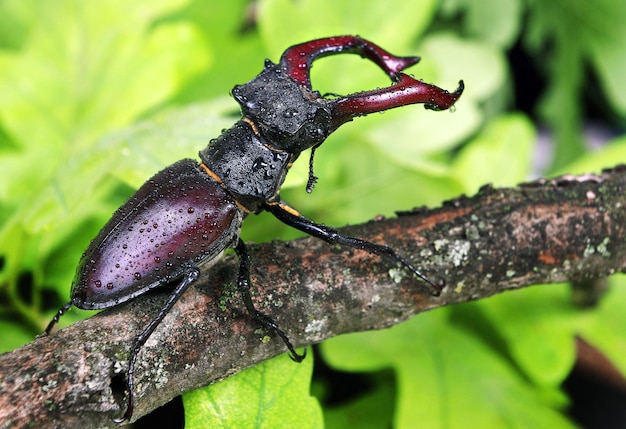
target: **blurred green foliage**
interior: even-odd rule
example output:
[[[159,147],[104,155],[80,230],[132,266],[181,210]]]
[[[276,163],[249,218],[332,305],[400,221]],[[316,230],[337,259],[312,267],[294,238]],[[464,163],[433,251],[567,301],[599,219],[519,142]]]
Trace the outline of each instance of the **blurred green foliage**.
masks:
[[[429,112],[413,106],[355,120],[333,134],[316,156],[316,174],[321,178],[312,197],[304,193],[307,161],[296,163],[283,190],[284,198],[312,218],[335,226],[421,205],[436,205],[461,193],[474,193],[482,184],[513,185],[531,177],[539,125],[552,131],[555,143],[549,170],[541,173],[597,171],[626,159],[626,140],[622,136],[590,154],[581,128],[590,114],[584,101],[595,100],[597,115],[619,126],[626,117],[626,88],[620,81],[626,74],[626,5],[612,0],[555,2],[511,0],[428,0],[390,4],[378,1],[274,0],[247,1],[179,0],[85,2],[81,0],[5,0],[0,3],[0,321],[0,352],[31,341],[65,300],[79,256],[111,214],[147,178],[170,163],[195,153],[238,118],[237,104],[226,96],[234,84],[246,82],[261,70],[265,57],[276,61],[287,46],[314,38],[340,34],[360,34],[396,54],[423,56],[411,74],[450,90],[463,78],[467,87],[454,114]],[[598,307],[583,312],[571,304],[567,285],[533,288],[422,315],[390,330],[337,337],[323,345],[323,358],[337,370],[370,373],[376,388],[347,403],[323,409],[326,427],[382,427],[392,421],[395,427],[456,427],[475,426],[572,427],[564,413],[568,400],[559,387],[573,365],[575,334],[598,346],[622,371],[626,371],[625,279],[610,278],[611,289]],[[189,424],[199,418],[203,427],[279,427],[286,416],[273,405],[289,408],[289,420],[321,428],[325,388],[316,381],[320,402],[308,396],[312,358],[300,367],[282,357],[184,398]],[[322,92],[347,93],[389,84],[380,71],[354,56],[323,58],[313,69],[314,87]],[[508,55],[514,47],[525,52],[546,83],[533,112],[514,111],[516,83]],[[242,237],[258,241],[294,237],[294,233],[266,215],[247,220]],[[62,323],[67,324],[89,314],[72,310]]]

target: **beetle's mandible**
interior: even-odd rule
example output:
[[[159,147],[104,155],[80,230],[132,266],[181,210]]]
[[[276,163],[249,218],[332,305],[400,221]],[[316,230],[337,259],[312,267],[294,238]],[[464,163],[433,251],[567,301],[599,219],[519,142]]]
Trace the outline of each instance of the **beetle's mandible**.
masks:
[[[360,239],[341,235],[335,229],[306,219],[280,199],[280,188],[291,165],[304,150],[312,148],[307,192],[311,191],[316,179],[312,169],[314,152],[335,129],[356,117],[410,104],[422,103],[431,110],[444,110],[453,106],[463,91],[463,83],[452,93],[410,77],[400,71],[419,62],[419,57],[396,57],[371,42],[356,36],[339,36],[314,40],[287,48],[277,65],[267,60],[262,72],[248,83],[234,87],[232,94],[242,108],[242,118],[199,153],[201,163],[186,159],[173,164],[150,179],[117,211],[92,242],[81,258],[71,290],[71,301],[60,309],[45,330],[48,335],[59,318],[72,306],[87,309],[101,309],[116,306],[161,285],[172,284],[173,289],[165,305],[135,340],[130,354],[126,382],[128,401],[124,415],[114,421],[120,422],[132,418],[134,403],[134,371],[138,352],[183,292],[198,279],[200,266],[214,263],[225,249],[233,246],[241,261],[237,282],[244,302],[251,316],[283,340],[293,360],[300,361],[305,357],[297,352],[287,336],[270,317],[254,309],[249,290],[250,259],[245,244],[239,237],[242,221],[250,213],[267,210],[284,223],[327,242],[356,248],[384,257],[410,271],[429,285],[436,296],[443,286],[431,281],[391,248]],[[311,88],[310,69],[313,61],[319,57],[352,52],[375,63],[391,78],[392,86],[333,98],[322,96]]]

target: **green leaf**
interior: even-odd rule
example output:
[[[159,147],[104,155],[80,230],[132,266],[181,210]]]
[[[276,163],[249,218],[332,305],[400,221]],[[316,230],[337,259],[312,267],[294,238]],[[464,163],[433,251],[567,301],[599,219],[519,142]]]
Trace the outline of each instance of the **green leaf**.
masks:
[[[25,147],[40,145],[51,147],[74,147],[87,144],[106,131],[125,124],[142,112],[166,99],[180,83],[180,78],[191,73],[206,62],[206,55],[200,48],[193,28],[185,24],[150,27],[155,18],[182,4],[181,0],[161,0],[150,3],[150,7],[139,1],[113,1],[89,5],[79,0],[48,0],[32,2],[30,23],[34,25],[31,35],[21,51],[3,55],[0,65],[0,110],[4,125],[14,139]]]
[[[524,116],[520,114],[512,114],[503,116],[491,122],[482,130],[480,134],[463,147],[458,156],[453,167],[454,173],[464,185],[466,193],[473,194],[484,184],[490,183],[496,186],[512,186],[527,179],[532,165],[532,157],[535,146],[536,137],[532,123]]]
[[[580,125],[582,121],[581,90],[587,86],[585,69],[589,67],[598,74],[606,96],[622,116],[626,114],[626,89],[622,83],[623,77],[626,73],[626,47],[623,42],[626,35],[626,30],[623,23],[626,19],[626,5],[622,2],[603,0],[592,2],[584,0],[572,0],[567,2],[556,2],[536,1],[530,2],[529,30],[526,36],[526,45],[531,52],[541,59],[540,65],[545,66],[549,73],[549,85],[541,105],[542,116],[554,127],[557,143],[553,164],[553,168],[560,168],[574,160],[584,152],[584,145],[581,134]]]
[[[339,2],[331,0],[303,0],[296,2],[285,0],[261,0],[259,5],[260,31],[265,42],[271,47],[270,52],[279,56],[287,46],[316,38],[347,34],[358,35],[373,41],[381,46],[395,45],[398,49],[405,49],[423,33],[432,20],[438,5],[438,0],[396,3],[392,9],[388,4],[374,0],[367,0],[359,2],[358,6],[350,2]]]
[[[592,5],[583,0],[579,0],[573,7],[576,18],[583,16],[587,24],[582,33],[577,33],[577,41],[584,44],[599,75],[601,84],[609,101],[619,112],[622,116],[626,116],[626,89],[622,78],[626,75],[626,48],[623,43],[626,38],[626,28],[623,24],[626,20],[626,4],[609,0],[594,1]]]
[[[572,369],[576,357],[575,340],[575,323],[578,313],[571,303],[569,284],[556,285],[552,284],[512,291],[479,302],[475,304],[483,313],[492,330],[478,334],[502,339],[507,352],[527,377],[540,387],[556,389],[560,386]]]
[[[371,429],[387,428],[392,427],[392,418],[395,402],[395,386],[388,376],[383,379],[374,375],[374,385],[369,388],[364,394],[355,399],[348,402],[343,402],[337,405],[324,408],[324,420],[326,429],[341,429],[348,428]]]
[[[464,28],[469,35],[505,48],[512,46],[519,34],[523,13],[523,5],[521,0],[483,0],[479,1],[467,0],[449,0],[442,3],[442,11],[444,16],[454,18],[461,12],[465,12],[462,16]]]
[[[0,49],[17,49],[21,46],[28,36],[30,29],[27,20],[27,16],[30,15],[29,7],[30,5],[28,1],[14,0],[5,0],[0,3],[0,14],[2,25],[0,25]]]
[[[183,395],[186,429],[204,428],[234,428],[238,429],[291,427],[296,428],[323,428],[323,422],[321,409],[316,399],[310,395],[310,382],[313,365],[312,356],[308,356],[302,363],[296,364],[285,354],[243,371],[222,381],[201,389]]]
[[[375,371],[384,368],[392,368],[397,375],[398,397],[394,422],[396,428],[413,428],[417,425],[430,428],[459,428],[468,426],[486,428],[519,427],[552,428],[571,428],[575,427],[555,408],[563,403],[555,400],[560,395],[538,395],[538,389],[527,381],[508,360],[474,335],[447,323],[448,308],[419,315],[407,322],[387,330],[347,335],[329,340],[323,344],[324,358],[336,369],[347,371]]]
[[[571,163],[556,171],[554,175],[567,174],[581,174],[594,172],[599,173],[604,169],[613,167],[619,164],[623,164],[626,159],[626,136],[621,136],[608,142],[598,150],[591,152]]]
[[[18,323],[0,320],[0,328],[4,334],[0,338],[0,353],[8,352],[24,344],[34,340],[34,336],[30,330],[25,328],[23,325]]]
[[[167,19],[172,22],[184,21],[192,23],[201,32],[214,61],[198,75],[187,81],[185,86],[174,100],[181,104],[185,104],[227,95],[235,84],[243,84],[251,79],[262,70],[264,60],[267,56],[262,45],[258,32],[246,27],[252,22],[246,22],[246,18],[257,18],[251,12],[252,8],[249,0],[231,0],[227,2],[211,0],[191,1],[187,7]]]

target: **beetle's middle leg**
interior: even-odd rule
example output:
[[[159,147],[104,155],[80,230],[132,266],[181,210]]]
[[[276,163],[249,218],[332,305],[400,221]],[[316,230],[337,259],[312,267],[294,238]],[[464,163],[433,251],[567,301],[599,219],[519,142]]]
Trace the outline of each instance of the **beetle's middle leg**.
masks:
[[[282,331],[278,325],[273,319],[256,309],[252,301],[250,293],[250,271],[251,261],[247,247],[240,237],[235,248],[235,250],[240,260],[240,264],[237,282],[238,287],[245,305],[251,316],[265,327],[273,331],[283,340],[289,351],[290,358],[297,362],[301,362],[306,357],[306,348],[303,354],[297,353],[294,347],[284,331]]]
[[[322,224],[316,223],[306,218],[283,202],[278,203],[266,203],[264,208],[271,213],[279,220],[286,224],[310,235],[321,239],[331,244],[337,244],[364,250],[369,253],[385,257],[402,265],[408,269],[415,275],[431,286],[433,290],[433,295],[438,296],[443,288],[444,284],[434,282],[414,267],[405,259],[394,251],[391,247],[348,236],[341,235],[336,229]]]

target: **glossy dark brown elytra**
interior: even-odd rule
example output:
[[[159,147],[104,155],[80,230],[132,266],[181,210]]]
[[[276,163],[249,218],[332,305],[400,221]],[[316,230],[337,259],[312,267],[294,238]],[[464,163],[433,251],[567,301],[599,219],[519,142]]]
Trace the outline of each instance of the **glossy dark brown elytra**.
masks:
[[[452,107],[463,91],[463,83],[452,93],[410,77],[400,71],[419,62],[419,57],[396,57],[371,42],[355,36],[338,36],[310,41],[287,49],[278,64],[266,61],[264,70],[248,83],[234,87],[232,93],[242,110],[242,119],[199,152],[201,163],[188,159],[180,161],[160,172],[142,186],[113,216],[90,245],[80,260],[72,287],[70,301],[58,311],[46,330],[48,335],[57,321],[72,306],[87,309],[99,309],[112,307],[164,284],[171,284],[173,288],[164,306],[134,341],[129,358],[126,385],[128,400],[124,414],[114,421],[122,422],[131,418],[134,410],[135,387],[134,374],[137,355],[149,337],[181,295],[199,277],[199,267],[214,263],[226,248],[234,247],[240,261],[237,283],[248,312],[259,323],[282,339],[292,359],[299,362],[306,355],[297,353],[288,337],[272,318],[255,309],[249,292],[251,263],[246,246],[239,237],[242,221],[249,214],[266,210],[288,225],[333,244],[348,246],[384,257],[408,270],[431,286],[433,295],[438,295],[443,286],[430,280],[390,247],[339,234],[335,229],[306,219],[280,199],[279,191],[289,167],[305,149],[312,149],[307,192],[317,180],[313,174],[313,153],[335,129],[356,117],[410,104],[423,103],[430,110],[444,110]],[[310,67],[317,57],[354,52],[379,66],[392,80],[392,86],[326,99],[311,88]]]
[[[110,307],[133,298],[160,284],[166,283],[181,276],[186,270],[207,260],[213,260],[230,245],[239,232],[243,215],[228,193],[193,160],[183,160],[165,169],[143,185],[129,201],[117,211],[93,241],[96,245],[92,244],[82,256],[71,293],[74,306],[85,309],[98,309]]]

